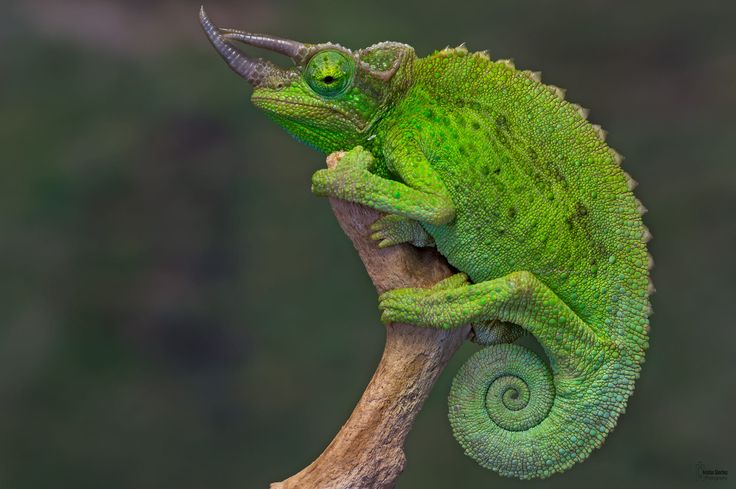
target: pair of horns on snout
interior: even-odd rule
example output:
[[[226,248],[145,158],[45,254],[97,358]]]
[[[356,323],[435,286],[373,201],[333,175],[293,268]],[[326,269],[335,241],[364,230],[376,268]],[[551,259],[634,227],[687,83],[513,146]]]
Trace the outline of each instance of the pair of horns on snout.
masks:
[[[219,28],[211,21],[202,6],[199,14],[200,22],[210,42],[230,67],[234,71],[254,86],[258,86],[269,73],[281,73],[285,70],[265,60],[251,58],[231,44],[231,41],[239,41],[255,47],[262,48],[287,56],[300,65],[310,53],[310,46],[296,41],[270,36],[250,33],[234,29],[224,28]],[[385,81],[389,80],[396,72],[401,63],[399,55],[389,69],[382,71],[377,71],[361,61],[360,66],[375,77]]]
[[[217,27],[209,18],[202,6],[199,14],[200,22],[210,42],[231,68],[255,87],[263,77],[264,71],[281,70],[268,61],[251,58],[231,44],[232,40],[240,41],[252,46],[266,49],[286,56],[299,63],[307,52],[307,48],[303,43],[271,36],[249,33],[238,30]]]

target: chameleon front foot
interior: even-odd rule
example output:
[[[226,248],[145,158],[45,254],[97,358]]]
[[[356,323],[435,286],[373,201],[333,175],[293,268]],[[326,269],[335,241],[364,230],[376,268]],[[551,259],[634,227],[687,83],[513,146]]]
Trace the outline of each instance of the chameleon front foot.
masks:
[[[383,248],[402,243],[408,243],[418,247],[434,246],[434,240],[422,227],[417,221],[405,218],[401,216],[389,214],[375,221],[371,227],[372,233],[371,238],[378,242],[378,247]]]
[[[345,154],[334,168],[319,170],[312,176],[312,192],[317,195],[337,198],[365,205],[379,211],[417,221],[434,225],[446,225],[455,218],[455,208],[446,191],[442,188],[436,188],[438,184],[426,190],[411,187],[401,182],[381,177],[371,172],[375,159],[370,152],[361,147],[357,146]],[[397,238],[393,230],[389,234],[389,242]]]
[[[353,200],[351,193],[357,194],[360,190],[355,184],[372,176],[369,170],[374,161],[372,154],[361,146],[357,146],[348,152],[342,157],[334,168],[319,170],[312,175],[312,192],[316,195],[337,197],[346,200]]]

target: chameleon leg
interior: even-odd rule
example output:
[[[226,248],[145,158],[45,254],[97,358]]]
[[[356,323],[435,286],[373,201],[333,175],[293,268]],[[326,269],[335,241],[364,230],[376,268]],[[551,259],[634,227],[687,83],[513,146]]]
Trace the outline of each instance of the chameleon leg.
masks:
[[[587,457],[593,449],[599,447],[624,409],[639,371],[638,363],[633,361],[599,329],[590,327],[547,287],[530,272],[515,272],[504,277],[482,283],[435,289],[398,289],[382,294],[380,301],[384,321],[397,321],[426,326],[448,328],[464,324],[497,320],[514,323],[535,335],[549,357],[550,367],[532,351],[516,344],[498,344],[482,349],[470,358],[455,377],[449,397],[449,416],[453,432],[467,454],[481,465],[503,475],[528,479],[547,476],[564,470]]]
[[[314,194],[334,197],[366,205],[377,210],[436,225],[442,225],[454,220],[455,211],[451,200],[438,188],[435,193],[376,175],[368,171],[374,159],[370,152],[358,146],[347,153],[340,161],[335,168],[319,170],[312,176],[312,190]]]
[[[370,229],[375,232],[370,237],[378,242],[378,246],[382,248],[402,243],[409,243],[418,247],[434,246],[434,240],[417,221],[396,215],[390,214],[380,218],[373,223]]]
[[[597,346],[603,338],[598,338],[593,330],[552,291],[531,273],[520,271],[494,280],[437,291],[430,289],[397,289],[386,292],[379,299],[383,322],[406,322],[415,325],[448,329],[465,324],[474,324],[495,320],[514,323],[521,326],[536,336],[541,343],[556,356],[572,359],[574,350],[582,346],[589,347]]]
[[[516,324],[495,319],[490,321],[484,321],[477,324],[473,324],[473,334],[471,341],[484,346],[504,343],[512,343],[528,332]],[[471,284],[466,274],[462,273],[457,273],[433,285],[430,290],[435,291],[451,289]]]

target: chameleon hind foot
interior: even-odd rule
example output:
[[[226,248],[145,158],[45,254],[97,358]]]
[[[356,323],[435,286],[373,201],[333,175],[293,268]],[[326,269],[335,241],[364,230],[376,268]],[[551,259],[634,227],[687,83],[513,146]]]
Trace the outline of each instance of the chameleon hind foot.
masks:
[[[594,345],[601,351],[603,342],[608,343],[607,338],[601,337],[573,311],[550,289],[530,272],[522,271],[484,282],[440,290],[412,288],[390,290],[379,297],[379,308],[382,312],[381,321],[386,322],[401,322],[421,326],[448,329],[467,324],[475,325],[495,320],[512,323],[520,326],[531,333],[553,354],[574,363],[577,359],[575,352],[582,347],[588,348]],[[495,343],[499,338],[488,338]]]
[[[434,240],[417,221],[393,214],[389,214],[378,219],[371,225],[371,230],[375,232],[370,236],[373,240],[378,241],[378,247],[383,248],[402,243],[408,243],[418,247],[426,247],[434,245]]]

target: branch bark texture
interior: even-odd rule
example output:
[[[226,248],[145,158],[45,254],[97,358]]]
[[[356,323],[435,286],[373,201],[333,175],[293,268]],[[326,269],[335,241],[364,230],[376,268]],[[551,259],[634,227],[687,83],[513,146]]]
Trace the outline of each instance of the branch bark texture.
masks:
[[[405,465],[404,443],[417,415],[442,370],[469,333],[469,326],[448,331],[418,327],[406,324],[389,324],[386,328],[386,342],[382,358],[377,369],[350,417],[320,456],[303,470],[283,481],[271,484],[271,489],[345,489],[392,488]],[[401,287],[428,287],[454,273],[444,258],[432,248],[419,249],[409,245],[398,245],[380,250],[370,236],[370,225],[382,215],[364,206],[335,199],[330,199],[333,210],[343,230],[353,243],[378,293]],[[328,156],[327,166],[334,166],[345,153],[339,152]]]

